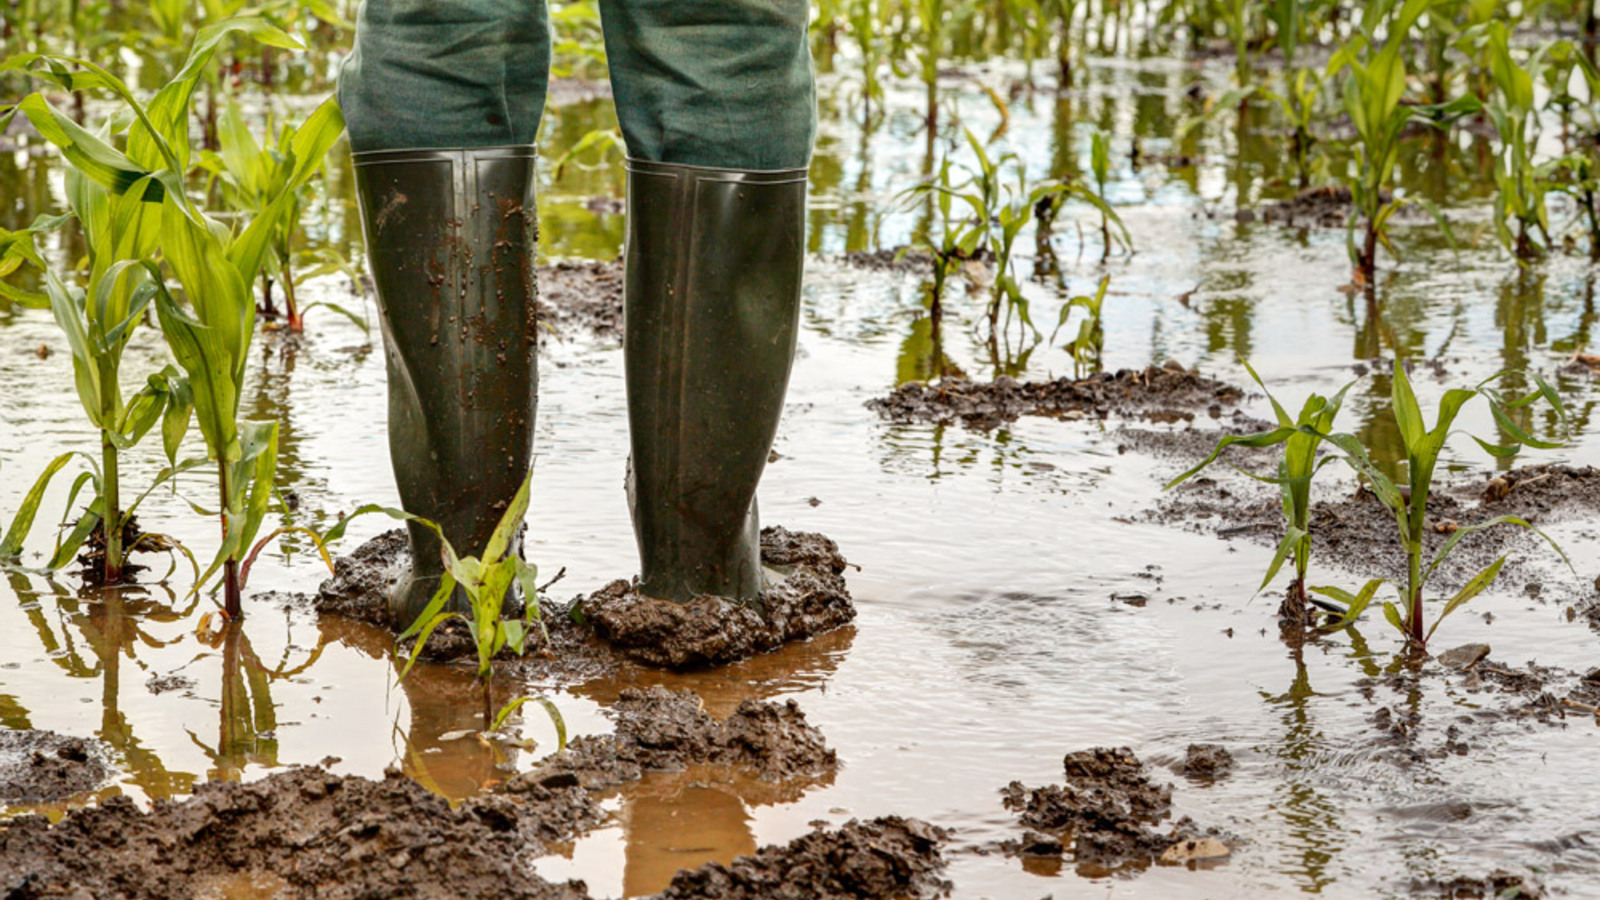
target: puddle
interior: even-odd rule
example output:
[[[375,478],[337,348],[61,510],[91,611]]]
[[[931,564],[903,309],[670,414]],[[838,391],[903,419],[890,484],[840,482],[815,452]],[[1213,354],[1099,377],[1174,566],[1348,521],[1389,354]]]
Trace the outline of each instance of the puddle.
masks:
[[[884,422],[864,405],[925,367],[930,349],[914,274],[847,265],[836,254],[903,244],[922,214],[889,203],[925,166],[912,112],[898,112],[868,137],[839,109],[830,80],[814,176],[805,325],[783,425],[761,495],[764,522],[830,535],[855,567],[846,574],[860,616],[851,626],[737,665],[686,675],[625,667],[615,676],[579,684],[531,683],[506,666],[497,694],[541,693],[557,704],[571,737],[610,732],[605,712],[628,687],[692,688],[718,718],[746,699],[796,700],[841,760],[831,782],[787,788],[718,766],[647,775],[603,796],[608,822],[531,864],[544,879],[583,878],[594,896],[641,896],[665,889],[676,872],[857,819],[909,815],[951,830],[945,873],[958,897],[1215,897],[1289,891],[1365,896],[1409,893],[1412,882],[1535,870],[1553,892],[1577,896],[1600,875],[1600,731],[1592,714],[1547,721],[1509,711],[1519,700],[1466,688],[1462,675],[1433,664],[1412,679],[1385,675],[1398,644],[1379,619],[1292,652],[1278,641],[1273,592],[1252,596],[1272,549],[1141,519],[1185,462],[1127,448],[1115,421],[1022,418],[990,429]],[[1092,127],[1111,127],[1119,152],[1112,191],[1141,252],[1100,267],[1095,247],[1079,252],[1074,210],[1056,225],[1061,281],[1029,282],[1039,322],[1109,271],[1104,364],[1110,371],[1175,361],[1233,386],[1250,384],[1235,358],[1245,354],[1286,402],[1336,387],[1397,351],[1442,365],[1416,380],[1424,404],[1502,368],[1540,367],[1570,399],[1573,445],[1523,459],[1589,465],[1600,459],[1592,375],[1560,367],[1589,340],[1595,320],[1595,270],[1566,257],[1524,273],[1488,244],[1453,257],[1421,232],[1398,231],[1404,262],[1384,267],[1376,310],[1340,291],[1349,271],[1340,230],[1235,222],[1232,206],[1294,194],[1269,138],[1216,122],[1201,129],[1192,166],[1131,165],[1123,153],[1137,136],[1148,153],[1166,153],[1194,70],[1176,61],[1095,63],[1087,91],[1058,99],[1035,93],[1012,106],[1007,143],[1035,173],[1086,153]],[[554,725],[530,705],[512,725],[517,744],[445,738],[480,724],[471,668],[422,663],[401,683],[386,634],[359,623],[317,616],[287,594],[312,592],[327,572],[306,546],[286,540],[257,566],[242,628],[201,628],[212,599],[184,597],[185,583],[80,595],[75,578],[12,574],[0,590],[0,724],[96,739],[107,746],[113,781],[75,803],[176,798],[213,779],[253,781],[298,764],[377,779],[391,766],[457,802],[506,782],[557,749]],[[632,573],[635,553],[622,484],[627,440],[620,349],[575,327],[545,344],[528,553],[565,599]],[[300,339],[260,338],[245,414],[281,420],[280,476],[304,523],[320,529],[363,502],[396,503],[383,428],[383,362],[367,334],[329,315]],[[1231,859],[1217,868],[1154,866],[1134,877],[1092,874],[999,850],[1023,834],[999,789],[1059,782],[1065,753],[1126,745],[1173,787],[1172,811],[1239,838]],[[1529,660],[1581,674],[1594,665],[1596,634],[1565,609],[1592,597],[1600,533],[1580,518],[1550,525],[1578,572],[1543,567],[1541,595],[1501,583],[1444,624],[1438,649],[1484,641],[1496,662],[1516,668]],[[70,384],[69,354],[47,316],[0,309],[0,508],[9,516],[39,468],[64,448],[93,446]],[[617,251],[621,216],[586,202],[607,176],[544,185],[545,252],[603,258]],[[214,549],[211,525],[188,507],[211,496],[190,476],[140,509],[145,528],[181,535],[203,559]],[[1372,377],[1352,390],[1344,421],[1392,464],[1397,444],[1375,413],[1387,406],[1387,381]],[[1412,184],[1457,213],[1482,218],[1483,179],[1428,172]],[[0,153],[0,186],[34,206],[61,202],[35,162]],[[1235,759],[1228,777],[1205,784],[1176,773],[1196,743],[1219,744]],[[348,174],[335,166],[319,239],[348,246]],[[987,379],[995,369],[975,331],[952,321],[948,348],[968,374]],[[986,97],[965,81],[949,85],[967,124],[985,135],[999,123]],[[1482,479],[1496,469],[1469,440],[1453,440],[1440,472]],[[1008,372],[1041,380],[1073,371],[1065,351],[1042,346]],[[128,377],[160,367],[162,352],[147,328],[127,352]],[[1322,558],[1313,571],[1345,585],[1365,576],[1359,559]],[[1480,137],[1445,148],[1448,170],[1475,174]],[[563,134],[605,118],[582,102],[556,115]],[[328,278],[303,285],[302,296],[348,302],[347,286]],[[157,469],[154,449],[127,461],[127,484],[147,483]],[[214,897],[271,896],[274,883],[214,884]],[[350,530],[345,553],[388,525],[374,519]],[[1492,436],[1488,412],[1473,407],[1460,426]],[[962,320],[980,316],[981,297],[951,301]],[[889,103],[915,110],[914,90],[899,86]],[[35,565],[49,538],[36,533],[25,563]],[[66,498],[60,486],[43,507],[54,517]],[[1247,396],[1246,413],[1268,415],[1261,397]]]

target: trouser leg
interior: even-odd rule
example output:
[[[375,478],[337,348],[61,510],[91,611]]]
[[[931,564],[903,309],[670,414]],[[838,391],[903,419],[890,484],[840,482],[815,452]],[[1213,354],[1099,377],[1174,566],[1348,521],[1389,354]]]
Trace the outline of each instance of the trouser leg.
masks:
[[[480,555],[508,502],[516,495],[530,463],[536,403],[534,138],[544,99],[548,50],[544,5],[530,0],[366,0],[361,9],[355,51],[341,77],[340,97],[349,125],[361,215],[380,313],[387,362],[389,444],[400,498],[405,510],[438,523],[459,555]],[[409,625],[435,594],[443,572],[439,542],[431,530],[409,525],[413,568],[389,596],[389,611],[399,627]]]
[[[360,6],[353,50],[341,70],[338,93],[353,151],[529,145],[535,140],[547,93],[550,43],[546,0],[365,0]]]
[[[797,336],[803,254],[806,175],[816,119],[804,0],[602,0],[602,18],[618,115],[629,150],[624,343],[631,445],[629,497],[641,562],[641,590],[649,596],[680,601],[702,593],[754,601],[763,587],[755,494],[780,418]]]

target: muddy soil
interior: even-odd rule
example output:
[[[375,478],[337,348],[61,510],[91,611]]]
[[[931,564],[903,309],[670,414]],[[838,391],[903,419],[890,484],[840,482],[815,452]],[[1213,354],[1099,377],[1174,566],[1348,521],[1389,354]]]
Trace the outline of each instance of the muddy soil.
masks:
[[[1450,879],[1412,880],[1409,890],[1410,896],[1417,898],[1450,898],[1456,900],[1538,900],[1545,896],[1542,888],[1532,877],[1497,869],[1483,877],[1458,876]]]
[[[753,608],[706,595],[680,605],[639,596],[629,581],[617,580],[598,592],[561,604],[541,602],[541,614],[550,638],[548,646],[537,637],[531,640],[521,665],[537,669],[538,677],[555,677],[569,683],[613,674],[626,660],[680,669],[726,664],[838,628],[854,619],[855,610],[842,574],[848,565],[834,542],[822,535],[767,527],[761,535],[763,565],[784,578],[763,594],[764,616]],[[385,598],[389,584],[410,564],[405,532],[396,528],[367,541],[348,556],[336,558],[334,575],[323,582],[314,598],[300,598],[321,613],[342,616],[391,629]],[[447,661],[476,655],[466,624],[453,620],[438,628],[422,651],[423,658]],[[511,648],[504,648],[499,658],[514,659]]]
[[[1173,360],[1161,366],[1094,375],[1077,381],[1065,377],[1049,382],[1020,382],[1004,376],[988,383],[955,378],[933,384],[910,382],[899,387],[887,397],[869,400],[866,405],[887,420],[899,424],[918,422],[940,424],[959,423],[977,429],[991,429],[1026,415],[1066,419],[1118,415],[1137,416],[1161,422],[1192,421],[1200,411],[1214,419],[1245,396],[1241,390],[1187,369]]]
[[[622,655],[643,663],[677,669],[707,667],[729,663],[837,628],[855,619],[855,609],[842,574],[848,564],[833,541],[821,535],[768,527],[761,534],[762,563],[785,576],[761,595],[760,609],[706,594],[682,604],[651,599],[637,592],[629,581],[617,580],[594,594],[575,600],[568,613]]]
[[[562,339],[578,334],[585,334],[615,342],[621,341],[623,312],[623,264],[621,258],[606,262],[579,260],[563,261],[539,268],[537,274],[540,302],[539,316],[541,323],[550,326],[545,335]]]
[[[54,828],[41,816],[25,816],[0,826],[0,894],[18,900],[40,897],[116,897],[135,900],[198,896],[250,884],[291,897],[346,898],[525,898],[541,900],[577,900],[588,896],[580,883],[553,884],[527,874],[525,860],[539,852],[544,843],[596,824],[599,810],[581,788],[541,789],[539,796],[513,799],[496,795],[469,800],[456,809],[394,770],[382,781],[336,776],[318,769],[294,769],[251,783],[209,782],[181,802],[158,800],[148,814],[123,797],[70,813]]]
[[[534,785],[579,785],[590,791],[603,791],[639,779],[646,771],[681,771],[693,765],[705,764],[748,767],[764,780],[816,779],[830,776],[837,767],[837,757],[792,699],[783,704],[745,700],[729,718],[720,722],[705,712],[702,700],[690,691],[676,692],[657,686],[645,689],[627,688],[609,711],[616,720],[615,734],[579,737],[563,750],[544,760],[538,768],[514,777],[506,788],[515,793]]]
[[[97,741],[69,736],[46,730],[22,730],[0,729],[0,803],[20,805],[55,803],[96,789],[109,780],[113,773],[106,748]]]
[[[854,251],[843,254],[839,259],[848,266],[872,272],[887,272],[907,274],[924,274],[931,273],[933,258],[927,252],[919,250],[911,250],[903,245],[898,247],[881,249],[873,251]]]
[[[1184,760],[1176,768],[1178,773],[1198,784],[1211,784],[1229,774],[1234,766],[1234,758],[1228,750],[1219,744],[1209,743],[1198,743],[1187,746]]]
[[[1248,223],[1256,220],[1258,216],[1262,221],[1289,226],[1306,226],[1324,228],[1345,228],[1351,209],[1352,196],[1349,188],[1341,186],[1324,186],[1305,189],[1290,199],[1266,203],[1258,209],[1240,209],[1235,216],[1238,221]]]
[[[945,830],[918,820],[891,816],[864,822],[853,820],[836,831],[817,831],[794,840],[784,847],[768,847],[726,865],[714,862],[695,870],[679,872],[658,900],[865,900],[869,898],[919,898],[945,895],[951,885],[938,875],[944,864],[939,849],[948,836]]]
[[[1068,845],[1079,871],[1099,871],[1146,867],[1159,860],[1174,861],[1191,859],[1201,846],[1214,847],[1213,853],[1226,855],[1226,846],[1200,832],[1191,820],[1184,817],[1162,831],[1156,827],[1171,815],[1172,787],[1151,781],[1142,762],[1127,748],[1096,748],[1067,754],[1064,760],[1065,784],[1030,789],[1015,781],[1001,791],[1004,806],[1018,815],[1020,824],[1032,832],[1006,849],[1031,855],[1054,855],[1065,852]]]

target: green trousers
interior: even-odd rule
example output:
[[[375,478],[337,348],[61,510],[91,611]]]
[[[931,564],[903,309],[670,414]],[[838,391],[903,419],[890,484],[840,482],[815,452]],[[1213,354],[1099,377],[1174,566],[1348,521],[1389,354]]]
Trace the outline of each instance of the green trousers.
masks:
[[[816,119],[813,75],[807,40],[809,0],[599,0],[604,39],[619,122],[630,156],[647,161],[750,170],[806,168],[809,164]],[[353,151],[529,145],[535,140],[546,97],[551,46],[547,0],[364,0],[360,8],[354,50],[342,69],[338,92]]]

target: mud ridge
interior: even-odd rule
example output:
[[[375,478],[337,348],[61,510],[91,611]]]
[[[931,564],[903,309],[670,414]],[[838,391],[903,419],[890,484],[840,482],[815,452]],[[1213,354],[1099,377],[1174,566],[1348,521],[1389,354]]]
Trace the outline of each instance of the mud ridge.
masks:
[[[712,862],[696,870],[679,872],[657,900],[768,900],[772,898],[806,898],[810,900],[875,900],[881,898],[921,898],[943,896],[951,886],[939,876],[944,864],[939,848],[948,838],[947,831],[919,820],[890,816],[863,822],[853,820],[836,831],[816,831],[798,838],[783,847],[770,846],[726,864]]]
[[[1236,404],[1244,395],[1242,391],[1170,361],[1158,367],[1098,374],[1081,380],[1062,378],[1047,382],[1020,382],[1005,376],[988,383],[959,378],[946,379],[935,385],[915,381],[901,386],[885,398],[870,399],[866,405],[893,423],[961,424],[978,429],[990,429],[1029,415],[1063,419],[1090,417],[1104,418],[1114,413],[1163,421],[1191,421],[1199,413],[1220,418],[1224,407]]]
[[[22,730],[0,729],[0,804],[32,805],[58,802],[94,790],[109,780],[113,773],[106,748],[97,741],[64,735],[46,730]]]
[[[1214,836],[1204,834],[1187,816],[1161,831],[1156,826],[1171,815],[1172,787],[1151,781],[1142,762],[1127,748],[1095,748],[1067,754],[1063,763],[1065,783],[1030,789],[1014,781],[1001,791],[1005,807],[1018,815],[1020,824],[1031,832],[1023,840],[1006,847],[1012,852],[1049,855],[1065,853],[1068,845],[1079,871],[1094,872],[1146,867],[1156,862],[1176,863],[1228,856],[1228,847]]]
[[[924,250],[909,250],[903,245],[899,247],[885,248],[873,251],[853,251],[842,254],[838,259],[848,266],[874,272],[909,273],[932,273],[933,257]]]
[[[574,600],[565,617],[581,623],[623,657],[646,664],[677,669],[697,668],[726,664],[837,628],[853,620],[856,613],[842,574],[848,564],[833,541],[821,535],[768,527],[761,534],[762,564],[787,575],[762,594],[760,609],[707,594],[681,604],[644,597],[629,580],[616,580],[596,593]]]
[[[700,697],[689,691],[676,692],[657,686],[645,689],[627,688],[609,712],[616,720],[615,734],[579,737],[561,751],[547,758],[535,769],[514,777],[506,787],[516,794],[535,786],[563,787],[577,785],[589,791],[604,791],[641,778],[648,771],[681,771],[695,764],[745,766],[767,781],[823,778],[837,769],[837,756],[792,699],[783,704],[745,700],[729,718],[720,722],[705,712]]]
[[[183,801],[157,800],[149,814],[139,810],[130,799],[116,798],[99,807],[73,811],[53,828],[41,815],[18,818],[0,827],[0,894],[15,900],[52,896],[116,897],[134,900],[192,897],[246,883],[295,898],[518,898],[522,900],[581,900],[588,896],[581,883],[552,884],[527,873],[525,860],[549,842],[598,823],[599,809],[582,789],[544,789],[520,802],[498,795],[469,800],[456,809],[393,769],[382,782],[333,774],[317,769],[293,769],[251,783],[209,782]]]

